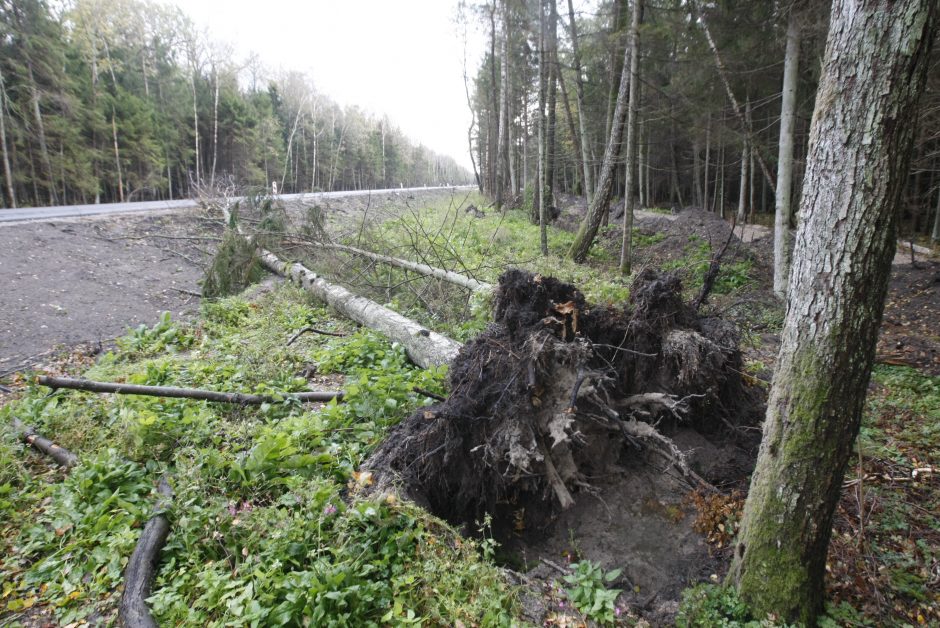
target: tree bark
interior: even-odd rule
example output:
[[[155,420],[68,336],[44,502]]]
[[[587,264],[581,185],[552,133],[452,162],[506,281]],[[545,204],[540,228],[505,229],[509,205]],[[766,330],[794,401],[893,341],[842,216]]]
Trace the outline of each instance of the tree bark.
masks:
[[[509,86],[509,0],[503,0],[503,21],[502,37],[500,39],[500,52],[501,86],[499,98],[499,117],[496,164],[496,175],[495,206],[498,210],[502,208],[506,185],[505,174],[508,149],[508,133],[509,115],[508,110],[509,104],[508,100]]]
[[[114,107],[112,105],[112,117],[111,121],[112,131],[113,147],[115,159],[117,177],[118,201],[124,203],[123,177],[117,131]]]
[[[328,243],[308,242],[312,246],[318,248],[343,251],[408,270],[424,276],[430,276],[471,290],[475,292],[492,292],[493,285],[455,272],[404,259],[384,255],[345,245]]]
[[[144,527],[124,573],[124,588],[119,607],[119,617],[124,628],[157,628],[158,625],[151,615],[146,600],[150,595],[153,582],[158,568],[161,552],[170,531],[169,521],[164,511],[170,507],[173,496],[172,489],[165,478],[161,478],[158,487],[158,499],[153,515]]]
[[[36,433],[34,428],[25,425],[14,417],[13,422],[14,431],[18,433],[21,440],[30,445],[35,449],[47,455],[55,461],[58,465],[68,468],[77,465],[79,461],[78,456]]]
[[[626,70],[630,51],[628,46],[624,53],[623,67],[625,70],[621,75],[614,115],[614,121],[608,140],[596,189],[586,215],[581,224],[567,255],[576,262],[584,262],[602,221],[608,211],[613,193],[614,174],[626,119],[629,81],[629,74]]]
[[[259,257],[264,266],[276,274],[287,277],[346,317],[378,331],[404,346],[411,360],[423,368],[448,364],[456,355],[462,344],[435,332],[428,330],[415,321],[407,318],[364,297],[356,295],[340,286],[331,284],[299,263],[286,263],[270,252],[259,248]]]
[[[262,395],[239,393],[230,393],[188,388],[136,385],[120,383],[98,382],[89,380],[58,377],[39,376],[36,380],[38,384],[55,389],[62,388],[94,392],[165,397],[170,398],[189,398],[209,401],[247,405],[260,405],[264,403],[277,403],[277,399],[270,395]],[[318,392],[282,393],[282,399],[295,399],[302,402],[342,400],[343,392]]]
[[[800,47],[800,30],[796,8],[792,7],[788,21],[782,95],[778,157],[777,186],[775,197],[774,256],[774,292],[781,298],[785,296],[788,286],[787,282],[790,266],[792,243],[791,225],[792,221],[791,200],[793,172],[794,130]]]
[[[634,184],[636,170],[637,116],[639,85],[639,26],[643,8],[643,0],[634,0],[629,36],[630,62],[630,80],[628,109],[626,127],[627,125],[624,204],[624,215],[622,235],[622,246],[620,262],[620,273],[625,274],[631,273],[632,257],[632,239],[633,217],[635,201]]]
[[[757,617],[773,611],[784,621],[813,625],[823,601],[823,581],[834,510],[839,499],[843,476],[859,427],[896,243],[897,215],[908,167],[919,98],[924,89],[931,45],[936,34],[940,6],[933,0],[834,0],[822,77],[817,94],[786,315],[777,367],[770,394],[762,444],[745,508],[729,577]]]
[[[577,101],[580,133],[579,137],[582,157],[581,165],[583,172],[584,193],[586,201],[590,203],[593,193],[593,179],[591,175],[591,168],[589,162],[590,146],[585,108],[584,85],[577,28],[572,0],[567,0],[568,8],[573,57]]]
[[[17,204],[7,144],[5,120],[6,118],[6,105],[7,97],[2,72],[0,72],[0,146],[2,146],[2,154],[5,182],[8,197],[11,208],[16,208]]]
[[[737,224],[743,225],[746,221],[747,203],[749,146],[745,136],[742,148],[741,159],[738,206],[736,220]]]
[[[936,242],[940,242],[940,186],[938,186],[937,198],[934,216],[934,220],[931,237],[932,241]]]

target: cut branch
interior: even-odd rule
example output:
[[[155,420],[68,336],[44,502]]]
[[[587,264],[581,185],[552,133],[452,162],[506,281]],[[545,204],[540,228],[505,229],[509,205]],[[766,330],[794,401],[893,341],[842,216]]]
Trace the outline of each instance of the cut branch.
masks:
[[[172,490],[166,479],[162,478],[158,486],[159,497],[152,516],[143,529],[125,572],[125,588],[121,600],[119,611],[121,622],[126,628],[157,628],[157,624],[151,615],[146,600],[150,595],[161,552],[170,531],[169,521],[164,512],[169,508],[173,495]]]
[[[58,464],[68,469],[78,464],[79,460],[77,456],[68,450],[43,437],[36,433],[33,427],[27,426],[22,423],[18,419],[14,418],[13,423],[14,430],[18,433],[21,440],[30,445],[35,449],[45,454],[51,458]]]
[[[329,336],[338,337],[345,337],[346,334],[338,332],[332,332],[318,329],[311,326],[308,326],[298,331],[295,335],[290,338],[286,344],[289,346],[295,342],[299,337],[306,333],[312,333]]]
[[[157,386],[151,386],[93,381],[89,380],[56,377],[40,376],[36,380],[38,384],[55,389],[60,388],[82,390],[99,393],[108,393],[153,396],[172,398],[189,398],[217,402],[247,405],[259,405],[265,403],[275,403],[279,401],[275,396],[238,393],[230,393],[197,389]],[[342,400],[344,393],[340,391],[313,391],[297,393],[285,393],[279,396],[280,400],[291,399],[303,402]]]

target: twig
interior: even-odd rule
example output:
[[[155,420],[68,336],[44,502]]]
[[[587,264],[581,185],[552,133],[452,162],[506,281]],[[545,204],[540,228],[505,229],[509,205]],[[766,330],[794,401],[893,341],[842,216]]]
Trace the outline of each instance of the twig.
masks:
[[[712,290],[720,272],[721,260],[727,250],[734,235],[735,220],[733,219],[730,231],[727,239],[724,245],[717,255],[713,256],[709,264],[709,266],[704,276],[702,288],[697,298],[693,301],[692,306],[696,313],[705,303],[709,295]]]
[[[413,391],[420,394],[438,401],[444,402],[448,399],[441,395],[432,392],[418,386],[414,386]]]
[[[184,289],[177,288],[171,287],[172,290],[185,294],[201,298],[204,296],[201,293]]]
[[[306,333],[314,333],[322,335],[337,337],[346,337],[345,333],[327,331],[318,329],[311,326],[308,326],[297,332],[286,344],[288,347],[292,344],[302,335]]]
[[[172,398],[190,398],[218,402],[248,405],[260,405],[264,403],[277,403],[277,399],[270,395],[262,395],[238,393],[229,393],[205,390],[171,387],[135,385],[56,377],[40,376],[36,380],[38,384],[55,389],[63,388],[95,392],[152,396]],[[281,396],[283,400],[293,399],[301,402],[341,400],[345,394],[341,391],[331,392],[285,393]]]
[[[567,575],[570,571],[552,561],[541,556],[540,561],[541,562],[557,571],[562,574]]]

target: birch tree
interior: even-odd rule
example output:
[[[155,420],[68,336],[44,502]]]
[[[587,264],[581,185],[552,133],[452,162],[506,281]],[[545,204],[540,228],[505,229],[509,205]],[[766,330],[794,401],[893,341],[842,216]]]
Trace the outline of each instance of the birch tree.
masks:
[[[800,31],[796,7],[792,6],[788,22],[786,40],[778,154],[777,187],[775,198],[774,259],[774,292],[781,297],[785,296],[787,288],[787,278],[790,268],[790,258],[792,242],[791,231],[792,214],[791,210],[794,140],[794,125],[800,45]]]
[[[844,472],[859,428],[896,242],[898,213],[910,157],[918,102],[924,89],[931,45],[937,33],[939,6],[935,0],[834,0],[812,128],[781,347],[769,399],[763,439],[735,547],[729,578],[758,617],[773,612],[786,621],[813,625],[823,601],[823,582],[834,511],[839,499]]]

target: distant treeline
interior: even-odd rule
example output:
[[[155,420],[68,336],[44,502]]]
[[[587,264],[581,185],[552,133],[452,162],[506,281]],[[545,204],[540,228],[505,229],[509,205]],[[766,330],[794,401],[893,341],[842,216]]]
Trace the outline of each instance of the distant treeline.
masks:
[[[241,186],[277,184],[280,192],[353,189],[467,183],[472,176],[453,160],[412,142],[386,118],[376,118],[355,107],[342,107],[315,89],[308,77],[297,73],[270,74],[256,56],[239,63],[230,48],[207,39],[179,9],[144,0],[76,0],[51,6],[41,0],[2,0],[0,4],[0,128],[3,164],[3,207],[178,198],[188,196],[195,181],[204,184],[232,179]]]

